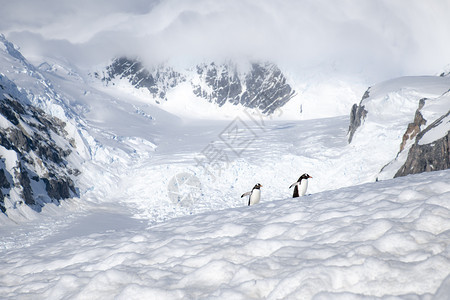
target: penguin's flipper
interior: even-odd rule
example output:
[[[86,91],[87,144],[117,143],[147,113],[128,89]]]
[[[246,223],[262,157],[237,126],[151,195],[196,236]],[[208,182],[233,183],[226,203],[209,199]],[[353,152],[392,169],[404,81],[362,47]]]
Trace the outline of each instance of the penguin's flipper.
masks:
[[[247,193],[242,194],[241,198],[245,196],[247,196],[251,195],[251,191],[249,192],[245,192]]]
[[[299,197],[299,193],[298,186],[297,184],[294,189],[293,196],[293,198]]]
[[[292,184],[289,186],[289,189],[293,187],[294,185],[298,185],[299,183],[300,182],[296,182]]]

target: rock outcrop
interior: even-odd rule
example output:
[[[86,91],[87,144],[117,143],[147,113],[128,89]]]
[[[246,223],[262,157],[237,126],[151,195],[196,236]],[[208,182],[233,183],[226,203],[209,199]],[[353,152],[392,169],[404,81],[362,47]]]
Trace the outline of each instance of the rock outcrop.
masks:
[[[114,84],[114,79],[124,79],[130,82],[136,89],[146,88],[157,101],[163,100],[167,100],[166,95],[167,91],[182,82],[186,80],[181,74],[168,67],[160,66],[151,70],[145,68],[141,62],[137,60],[124,57],[119,57],[121,58],[114,59],[112,63],[107,67],[105,72],[101,76],[98,72],[94,73],[94,76],[101,79],[106,85],[110,84]]]
[[[348,142],[351,143],[353,136],[358,128],[360,127],[364,120],[367,114],[367,112],[365,109],[364,105],[362,105],[362,103],[365,99],[369,97],[370,91],[370,86],[369,89],[365,92],[359,105],[356,104],[356,103],[352,106],[350,116],[350,123],[348,131]]]
[[[415,174],[425,172],[443,170],[450,168],[450,133],[449,126],[445,123],[449,124],[450,120],[450,109],[449,111],[419,133],[417,135],[414,143],[409,150],[407,158],[405,163],[397,172],[394,177],[404,176],[410,174]],[[427,143],[420,143],[424,140],[423,138],[432,131],[437,129],[440,127],[444,127],[444,136],[435,140],[431,139],[433,141],[427,141]]]
[[[401,145],[400,146],[400,152],[404,150],[408,142],[414,139],[418,134],[421,130],[421,126],[425,125],[427,121],[424,118],[421,112],[420,111],[423,107],[425,104],[426,98],[424,98],[419,101],[419,106],[415,113],[414,121],[411,123],[409,123],[405,133],[403,136]]]
[[[249,71],[244,74],[239,74],[236,67],[231,64],[217,65],[213,63],[208,65],[204,64],[197,67],[200,83],[196,84],[192,84],[196,95],[221,106],[228,102],[235,105],[239,104],[249,108],[257,108],[266,114],[270,114],[284,105],[294,96],[295,92],[290,85],[286,83],[286,78],[275,64],[268,63],[252,63]]]
[[[22,103],[16,96],[21,94],[16,85],[3,75],[0,74],[0,138],[1,142],[0,149],[0,209],[4,214],[8,210],[24,204],[39,212],[46,203],[54,202],[58,204],[60,200],[69,198],[78,195],[73,179],[80,172],[68,163],[67,158],[71,153],[74,146],[74,141],[68,138],[65,129],[65,123],[58,119],[48,115],[43,111],[31,105]]]
[[[380,180],[428,171],[442,170],[449,168],[448,134],[450,130],[449,114],[450,104],[450,78],[446,76],[418,76],[416,77],[402,77],[386,81],[371,87],[365,92],[359,105],[354,104],[350,113],[350,122],[348,132],[348,141],[358,147],[379,147],[384,149],[383,154],[378,159],[382,163],[380,173],[375,177]]]

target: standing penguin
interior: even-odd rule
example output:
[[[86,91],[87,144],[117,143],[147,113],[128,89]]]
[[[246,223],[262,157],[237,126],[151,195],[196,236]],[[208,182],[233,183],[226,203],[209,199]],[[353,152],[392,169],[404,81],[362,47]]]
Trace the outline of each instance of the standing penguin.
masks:
[[[295,186],[293,194],[293,198],[299,197],[305,195],[308,185],[308,178],[312,178],[311,176],[305,173],[299,178],[297,182],[293,183],[289,188],[291,188],[294,186]]]
[[[256,204],[260,202],[261,193],[260,189],[262,186],[262,185],[258,183],[253,187],[252,191],[242,194],[241,198],[245,196],[249,196],[248,206]]]

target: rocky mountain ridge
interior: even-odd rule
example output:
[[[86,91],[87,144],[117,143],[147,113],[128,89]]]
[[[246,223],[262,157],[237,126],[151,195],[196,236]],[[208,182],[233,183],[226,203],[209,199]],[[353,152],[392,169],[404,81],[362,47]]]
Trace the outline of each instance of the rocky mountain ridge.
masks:
[[[0,209],[4,214],[10,209],[25,204],[38,212],[47,203],[57,203],[61,200],[77,196],[77,191],[73,179],[80,171],[70,166],[67,159],[75,145],[75,141],[69,138],[65,129],[65,123],[58,119],[50,116],[40,109],[23,103],[13,95],[21,94],[16,85],[3,75],[0,75],[0,137],[1,141],[0,150]]]
[[[162,65],[154,68],[147,68],[138,60],[121,57],[113,60],[113,62],[102,71],[94,72],[94,77],[101,80],[106,85],[114,84],[115,80],[126,80],[137,89],[146,89],[157,103],[161,101],[171,101],[167,97],[167,92],[184,82],[188,82],[194,95],[220,107],[228,103],[250,108],[258,108],[262,113],[270,115],[277,109],[283,106],[294,96],[295,92],[288,82],[286,77],[276,65],[268,62],[262,63],[252,62],[247,71],[239,71],[237,65],[232,63],[217,64],[213,62],[200,64],[192,70],[175,71],[173,68]]]
[[[79,192],[76,183],[77,177],[80,173],[78,162],[82,160],[80,156],[80,151],[85,151],[80,134],[70,118],[72,112],[69,107],[65,105],[62,96],[58,94],[49,80],[22,55],[17,47],[0,34],[0,196],[0,211],[8,216],[15,215],[14,220],[21,219],[29,208],[39,212],[45,204],[50,203],[58,204],[62,200],[78,196]]]

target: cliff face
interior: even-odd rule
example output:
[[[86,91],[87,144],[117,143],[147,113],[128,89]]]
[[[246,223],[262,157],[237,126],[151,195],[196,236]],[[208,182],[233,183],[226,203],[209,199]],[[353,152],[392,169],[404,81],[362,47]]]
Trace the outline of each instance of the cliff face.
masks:
[[[67,137],[64,122],[48,115],[41,110],[30,105],[22,103],[16,96],[21,94],[14,83],[4,76],[0,74],[0,138],[1,142],[0,149],[0,209],[4,214],[9,209],[25,204],[38,212],[47,203],[53,202],[58,204],[60,200],[72,197],[77,195],[77,190],[72,179],[80,173],[77,169],[71,167],[67,159],[76,143]]]
[[[184,76],[171,68],[160,66],[151,70],[144,67],[141,62],[123,57],[114,60],[111,65],[107,66],[106,71],[102,74],[101,79],[99,73],[96,73],[95,76],[105,82],[105,84],[114,84],[112,81],[117,78],[120,79],[127,79],[136,89],[146,88],[157,101],[163,100],[167,100],[166,95],[167,91],[176,86],[180,83],[186,80]]]
[[[355,144],[356,138],[356,147],[383,147],[386,154],[383,158],[384,166],[378,175],[377,179],[385,179],[428,171],[449,169],[449,145],[448,141],[450,128],[449,116],[450,104],[450,78],[445,76],[423,76],[421,77],[405,77],[383,82],[368,89],[364,95],[359,105],[354,104],[350,112],[349,137],[349,143]]]
[[[409,150],[407,158],[403,166],[397,172],[394,177],[397,177],[424,172],[443,170],[450,168],[450,109],[449,111],[419,133],[417,135],[414,143]],[[429,135],[433,135],[433,131],[441,133],[439,135],[427,137]],[[438,138],[443,132],[444,136],[440,138]]]
[[[367,112],[362,104],[363,100],[369,97],[370,91],[370,87],[365,93],[363,96],[361,101],[359,105],[356,104],[356,103],[352,106],[350,114],[350,122],[348,132],[348,141],[350,144],[356,131],[362,124],[367,114]]]
[[[412,123],[409,123],[405,133],[403,136],[401,145],[400,146],[400,152],[402,152],[405,148],[406,147],[408,142],[412,140],[418,135],[421,130],[421,127],[425,125],[427,121],[424,118],[421,112],[420,111],[423,107],[425,104],[426,98],[424,98],[419,101],[419,106],[415,113],[414,120]]]
[[[107,66],[105,71],[93,73],[95,77],[102,80],[107,85],[113,84],[117,80],[126,80],[137,89],[147,89],[158,104],[161,101],[168,101],[167,92],[184,82],[188,82],[194,95],[207,101],[222,106],[226,103],[252,108],[257,108],[266,114],[270,114],[284,105],[294,96],[295,92],[287,82],[286,77],[276,65],[269,63],[251,63],[249,70],[239,72],[237,66],[232,63],[220,64],[211,63],[196,65],[193,70],[185,70],[178,72],[168,66],[161,66],[151,69],[144,67],[142,63],[136,60],[122,57],[114,60],[111,65]]]
[[[275,64],[267,63],[252,63],[249,71],[243,74],[239,74],[235,66],[228,64],[218,66],[213,63],[207,65],[205,64],[197,67],[197,73],[200,79],[198,84],[192,84],[194,91],[196,95],[221,106],[228,102],[235,105],[240,104],[245,107],[252,108],[257,108],[266,114],[270,114],[287,103],[294,95],[294,91],[289,84],[286,83],[286,78]]]

